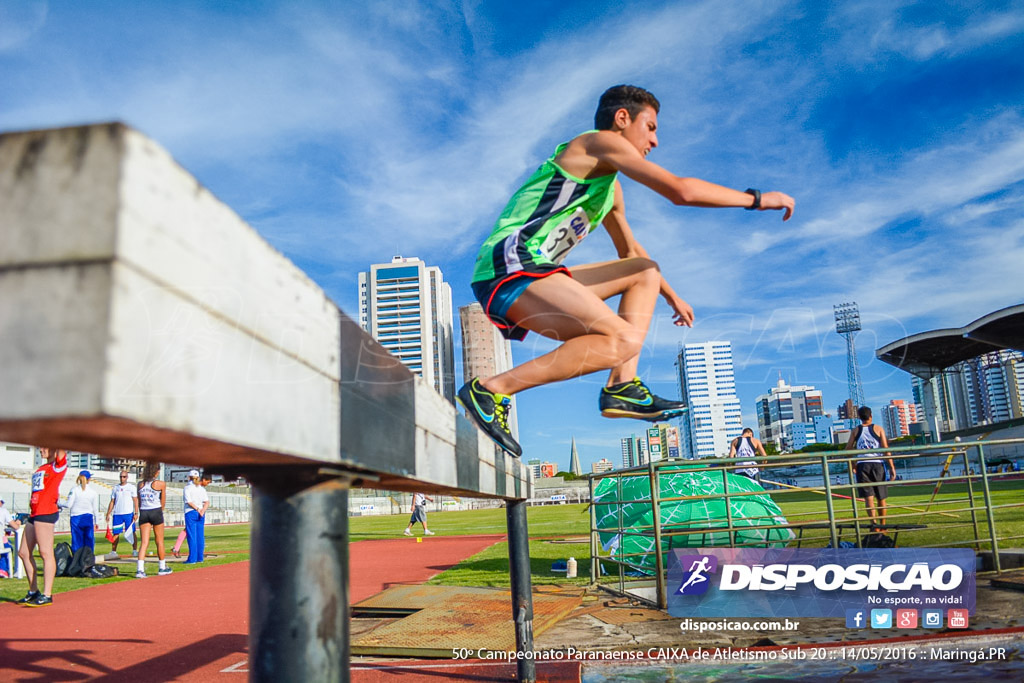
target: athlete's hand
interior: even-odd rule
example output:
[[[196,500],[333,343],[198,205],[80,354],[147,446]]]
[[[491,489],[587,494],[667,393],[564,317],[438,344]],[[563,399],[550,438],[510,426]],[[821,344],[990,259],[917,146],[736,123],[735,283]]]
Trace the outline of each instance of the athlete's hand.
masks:
[[[795,200],[788,195],[777,191],[772,191],[761,194],[761,205],[758,210],[762,211],[767,210],[776,210],[783,209],[785,212],[783,216],[784,221],[789,220],[793,213],[795,205]]]
[[[673,323],[678,326],[687,326],[692,327],[694,316],[693,309],[688,303],[677,296],[665,296],[666,301],[673,310]]]

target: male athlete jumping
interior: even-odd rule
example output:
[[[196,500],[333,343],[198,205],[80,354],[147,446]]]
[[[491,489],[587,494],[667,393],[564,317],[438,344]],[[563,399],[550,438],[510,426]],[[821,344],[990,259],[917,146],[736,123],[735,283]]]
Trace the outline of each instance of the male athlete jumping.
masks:
[[[500,375],[471,379],[457,393],[468,414],[499,446],[518,457],[522,449],[512,436],[507,421],[511,395],[533,387],[610,369],[607,385],[600,391],[599,406],[603,417],[629,417],[654,421],[679,416],[685,405],[657,397],[636,376],[640,353],[659,294],[668,302],[676,325],[692,325],[694,311],[667,283],[645,249],[637,242],[626,220],[619,172],[659,193],[677,205],[708,207],[740,207],[752,210],[783,209],[785,221],[793,214],[794,199],[780,192],[739,191],[694,178],[676,176],[645,158],[657,145],[658,99],[642,88],[620,84],[602,94],[595,117],[595,128],[560,146],[512,197],[479,252],[471,288],[485,311],[506,338],[522,339],[529,330],[564,343],[559,348]],[[561,264],[568,252],[602,222],[617,250],[619,260],[567,268]],[[621,294],[617,314],[604,301]]]

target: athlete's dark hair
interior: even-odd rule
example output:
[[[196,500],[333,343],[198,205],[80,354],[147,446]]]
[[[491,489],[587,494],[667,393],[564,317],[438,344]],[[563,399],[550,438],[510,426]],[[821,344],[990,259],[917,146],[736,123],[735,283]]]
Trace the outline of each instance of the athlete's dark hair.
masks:
[[[750,434],[752,437],[753,433],[753,432],[752,428],[746,427],[748,428],[744,428],[740,436]]]
[[[150,461],[145,464],[142,475],[142,483],[154,480],[159,476],[160,468],[160,463]]]
[[[870,407],[866,406],[859,407],[857,412],[858,416],[862,421],[866,421],[872,417],[872,411]]]
[[[660,112],[660,103],[654,95],[642,88],[629,85],[617,85],[606,90],[601,96],[595,116],[595,128],[599,130],[609,130],[613,127],[614,115],[620,109],[626,109],[632,119],[639,113],[645,107],[649,106],[656,112]]]

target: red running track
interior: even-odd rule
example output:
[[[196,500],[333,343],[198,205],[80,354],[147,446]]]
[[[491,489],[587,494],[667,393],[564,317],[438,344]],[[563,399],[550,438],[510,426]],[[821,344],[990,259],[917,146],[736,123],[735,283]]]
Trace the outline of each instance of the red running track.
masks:
[[[22,607],[9,602],[0,603],[0,681],[89,681],[115,682],[245,680],[248,621],[249,562],[176,572],[168,576],[112,583],[56,595],[52,606],[39,608]],[[419,583],[505,538],[501,535],[427,537],[421,542],[408,538],[354,542],[350,547],[351,601],[358,602],[396,584]]]

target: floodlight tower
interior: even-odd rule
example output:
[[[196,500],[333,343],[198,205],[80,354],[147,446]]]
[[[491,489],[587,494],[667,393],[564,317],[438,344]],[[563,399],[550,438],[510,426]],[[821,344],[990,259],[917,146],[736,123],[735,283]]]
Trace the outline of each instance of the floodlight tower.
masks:
[[[860,320],[859,309],[855,301],[834,305],[834,314],[837,333],[845,337],[847,348],[847,369],[849,392],[849,397],[853,404],[855,409],[864,404],[864,397],[861,385],[859,366],[857,361],[854,337],[856,333],[862,329]]]

